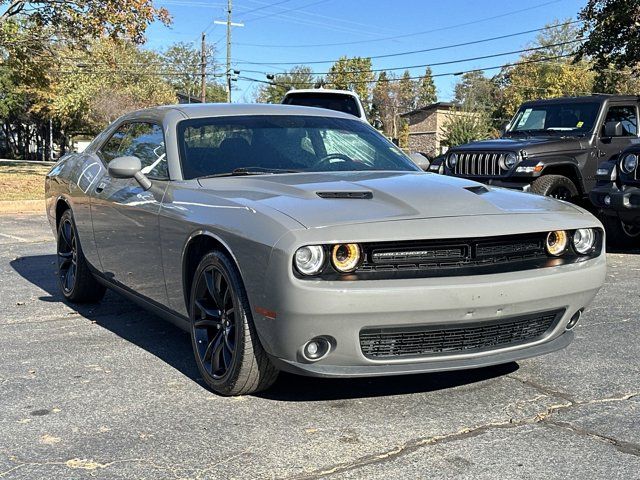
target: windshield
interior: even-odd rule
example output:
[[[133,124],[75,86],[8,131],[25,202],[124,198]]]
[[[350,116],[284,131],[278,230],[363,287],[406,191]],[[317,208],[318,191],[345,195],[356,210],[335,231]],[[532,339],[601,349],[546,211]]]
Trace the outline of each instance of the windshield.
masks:
[[[360,118],[360,113],[357,102],[354,97],[346,94],[328,93],[310,93],[290,93],[286,95],[283,104],[313,107],[328,109],[351,114]]]
[[[561,132],[572,134],[582,134],[591,130],[596,120],[601,104],[595,103],[563,103],[544,104],[529,106],[523,106],[516,114],[507,133],[518,132],[552,133]]]
[[[178,123],[178,141],[184,177],[188,179],[230,173],[241,173],[270,174],[286,172],[361,171],[372,170],[403,171],[420,171],[402,152],[372,128],[361,121],[329,117],[260,115],[256,116],[234,116],[186,120]]]

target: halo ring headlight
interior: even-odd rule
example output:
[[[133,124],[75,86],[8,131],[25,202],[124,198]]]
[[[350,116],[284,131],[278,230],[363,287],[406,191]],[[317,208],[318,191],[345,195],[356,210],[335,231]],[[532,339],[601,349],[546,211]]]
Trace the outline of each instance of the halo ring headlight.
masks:
[[[553,256],[560,256],[566,252],[569,242],[569,237],[566,231],[562,230],[557,231],[553,231],[548,233],[545,244],[546,251]]]
[[[637,168],[638,164],[638,155],[630,153],[623,157],[622,161],[620,165],[621,169],[626,173],[631,173]]]
[[[456,153],[452,153],[448,156],[447,160],[447,164],[450,169],[454,169],[456,167],[458,159],[458,157]]]
[[[591,228],[585,228],[583,229],[579,229],[575,231],[572,240],[575,251],[580,254],[584,255],[590,253],[593,249],[595,245],[596,237],[594,230]]]
[[[358,244],[350,243],[348,244],[337,244],[332,247],[331,254],[331,262],[336,270],[341,273],[346,273],[353,272],[359,266],[362,255],[360,246]]]
[[[317,245],[312,245],[299,248],[295,253],[294,257],[294,261],[297,271],[304,275],[314,275],[320,272],[325,262],[325,258],[324,247]]]

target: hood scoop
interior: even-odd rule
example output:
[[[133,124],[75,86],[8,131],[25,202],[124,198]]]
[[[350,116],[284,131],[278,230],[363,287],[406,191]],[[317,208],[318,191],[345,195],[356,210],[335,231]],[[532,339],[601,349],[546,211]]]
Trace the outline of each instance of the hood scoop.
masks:
[[[478,186],[474,186],[462,187],[466,190],[469,191],[478,195],[481,195],[489,192],[489,191],[485,186],[481,185],[476,185]]]
[[[364,191],[320,191],[315,193],[321,198],[326,199],[373,199],[373,192],[369,191]]]

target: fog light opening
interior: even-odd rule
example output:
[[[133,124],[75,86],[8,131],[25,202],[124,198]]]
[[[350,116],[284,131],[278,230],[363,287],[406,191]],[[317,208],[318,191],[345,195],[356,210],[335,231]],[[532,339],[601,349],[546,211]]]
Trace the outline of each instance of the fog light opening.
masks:
[[[580,309],[572,316],[566,327],[567,330],[570,330],[574,328],[580,319],[584,309]]]
[[[323,358],[329,353],[331,346],[330,342],[326,339],[322,337],[316,337],[305,344],[302,350],[304,358],[310,361],[317,361]]]

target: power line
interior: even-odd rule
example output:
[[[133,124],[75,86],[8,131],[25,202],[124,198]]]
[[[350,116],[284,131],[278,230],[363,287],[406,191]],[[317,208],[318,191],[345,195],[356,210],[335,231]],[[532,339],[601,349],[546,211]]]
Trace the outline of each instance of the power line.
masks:
[[[574,40],[547,45],[493,54],[466,58],[447,61],[416,65],[402,66],[398,67],[360,70],[350,70],[349,73],[366,73],[371,72],[375,73],[384,71],[407,70],[418,68],[430,67],[448,65],[486,59],[522,53],[539,51],[555,47],[577,43],[582,41],[584,39],[580,38]],[[269,72],[266,72],[246,69],[243,71],[251,73],[265,74]],[[334,72],[315,72],[314,75],[329,75]]]
[[[560,2],[562,0],[552,0],[541,4],[526,8],[512,11],[497,15],[476,20],[429,30],[398,35],[382,37],[375,39],[371,39],[355,41],[334,43],[314,44],[298,44],[294,45],[286,44],[264,44],[238,43],[238,45],[269,48],[304,48],[315,47],[342,46],[399,39],[404,38],[432,33],[475,24],[516,14],[521,13]]]
[[[581,19],[556,25],[549,25],[544,27],[503,35],[476,40],[460,43],[409,51],[399,52],[388,54],[369,56],[364,56],[365,58],[376,59],[386,58],[410,55],[420,53],[424,53],[472,45],[519,36],[574,24],[582,23]],[[306,65],[334,63],[340,59],[331,59],[333,60],[311,61],[285,62],[264,62],[241,61],[235,62],[239,64],[272,66],[279,65]]]
[[[248,22],[251,22],[266,18],[268,18],[279,15],[294,11],[302,10],[302,9],[325,3],[330,0],[320,0],[311,3],[296,7],[264,15],[248,20]],[[247,12],[242,13],[246,14]]]

